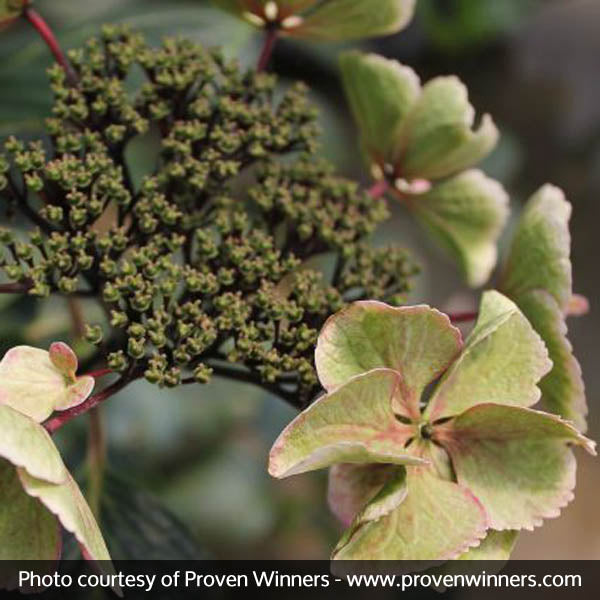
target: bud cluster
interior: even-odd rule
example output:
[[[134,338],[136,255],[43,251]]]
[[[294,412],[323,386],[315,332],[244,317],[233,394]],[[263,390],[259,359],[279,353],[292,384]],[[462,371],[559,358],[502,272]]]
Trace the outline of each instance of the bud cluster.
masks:
[[[399,302],[416,270],[402,250],[372,250],[366,239],[388,215],[385,203],[361,191],[356,184],[335,175],[328,164],[316,158],[316,116],[301,85],[292,87],[276,101],[274,76],[240,69],[217,53],[184,40],[167,40],[158,50],[147,46],[141,36],[121,27],[104,27],[102,37],[69,54],[78,82],[70,83],[58,65],[48,71],[55,100],[52,117],[46,122],[50,142],[24,143],[10,137],[0,155],[0,199],[8,214],[21,213],[34,227],[26,238],[3,228],[0,232],[0,267],[8,279],[37,297],[53,294],[96,297],[106,311],[106,323],[88,323],[85,336],[112,370],[142,375],[158,385],[173,387],[184,381],[207,382],[232,362],[246,378],[295,395],[299,404],[307,402],[318,388],[312,356],[318,332],[326,318],[352,299],[367,297]],[[134,184],[124,153],[131,139],[147,133],[160,140],[154,169]],[[331,281],[306,261],[323,253],[337,256],[337,267]],[[130,92],[131,76],[134,67],[146,74],[137,95]]]

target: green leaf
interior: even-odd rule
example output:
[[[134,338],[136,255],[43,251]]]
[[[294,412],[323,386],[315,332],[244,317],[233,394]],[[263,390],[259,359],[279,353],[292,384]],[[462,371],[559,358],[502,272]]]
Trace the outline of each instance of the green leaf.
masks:
[[[17,346],[7,352],[0,363],[0,403],[10,406],[39,422],[44,421],[55,410],[65,410],[81,403],[91,394],[94,386],[94,378],[87,376],[75,378],[74,373],[69,370],[69,360],[72,367],[72,359],[67,358],[65,352],[66,345],[60,344],[54,347],[54,360],[60,362],[58,368],[47,351],[27,346]]]
[[[496,263],[497,253],[496,243],[508,216],[508,196],[503,187],[496,181],[487,177],[480,170],[469,170],[433,187],[428,193],[406,198],[406,204],[429,232],[446,250],[456,262],[470,285],[476,287],[481,285],[487,281]]]
[[[375,369],[367,373],[356,377],[341,387],[320,398],[291,422],[280,435],[272,447],[269,458],[269,472],[272,476],[280,478],[330,466],[337,463],[348,463],[367,464],[371,463],[412,464],[423,464],[423,460],[408,453],[403,447],[414,434],[414,427],[402,423],[397,420],[392,409],[392,399],[398,388],[400,381],[397,373],[387,369]]]
[[[17,475],[15,467],[7,461],[0,458],[0,560],[22,561],[31,560],[39,560],[54,561],[59,559],[61,550],[61,542],[60,529],[54,516],[46,510],[40,502],[26,494]]]
[[[419,78],[413,70],[393,60],[389,60],[375,54],[364,54],[353,51],[342,54],[340,62],[343,85],[353,114],[360,130],[363,144],[369,156],[381,166],[395,155],[403,120],[420,94],[420,85]]]
[[[545,345],[529,322],[513,302],[498,292],[489,290],[483,294],[477,323],[467,340],[464,350],[443,377],[430,401],[425,414],[432,421],[458,414],[482,402],[529,407],[540,399],[540,391],[536,384],[552,367]]]
[[[94,561],[111,561],[110,557],[98,525],[77,484],[68,472],[65,482],[57,485],[49,483],[31,476],[24,470],[20,468],[17,471],[23,487],[28,495],[39,500],[51,513],[55,515],[66,530],[73,534],[81,546],[85,558]],[[102,566],[103,570],[111,571],[112,565],[105,562]]]
[[[556,517],[573,496],[576,463],[568,444],[580,445],[595,455],[595,444],[580,434],[572,425],[556,416],[526,408],[493,404],[479,404],[443,425],[434,428],[434,440],[442,444],[450,454],[458,482],[469,488],[484,505],[490,516],[490,526],[495,529],[532,529],[540,524],[544,518]]]
[[[394,406],[397,413],[410,418],[418,417],[420,400],[425,387],[443,372],[459,354],[462,344],[460,331],[452,326],[447,316],[427,306],[394,307],[375,301],[356,302],[332,316],[325,324],[320,334],[315,354],[316,365],[320,381],[325,389],[330,390],[344,383],[354,376],[375,368],[384,367],[397,371],[401,375],[400,396]]]
[[[0,0],[0,26],[4,25],[20,16],[26,3],[26,0]]]
[[[0,405],[0,447],[0,456],[16,466],[23,468],[34,477],[55,484],[60,484],[66,480],[67,473],[62,460],[52,440],[44,428],[28,417],[8,406]]]
[[[359,465],[355,464],[337,464],[330,467],[328,482],[328,504],[334,515],[343,523],[348,526],[364,506],[379,493],[387,481],[394,477],[400,467],[392,465],[378,464]]]
[[[304,15],[302,23],[297,26],[286,30],[288,35],[314,40],[333,41],[347,41],[370,37],[382,36],[396,33],[408,25],[414,13],[415,0],[328,0],[318,4],[315,9]]]
[[[474,560],[479,561],[508,561],[518,538],[518,531],[513,530],[499,531],[489,529],[486,537],[481,542],[479,546],[472,548],[467,552],[458,557],[457,560],[468,561]]]
[[[519,306],[546,344],[554,368],[540,381],[539,386],[542,392],[542,408],[573,422],[582,433],[587,430],[586,416],[588,412],[585,395],[585,389],[580,366],[572,351],[572,347],[567,337],[567,327],[564,316],[554,298],[544,290],[534,290],[519,297]]]
[[[571,206],[561,189],[550,185],[545,185],[528,200],[521,217],[511,245],[503,273],[500,289],[518,302],[520,296],[529,291],[536,289],[544,290],[553,296],[562,312],[568,306],[572,293],[572,272],[570,260],[570,236],[568,224],[571,216]]]
[[[455,483],[439,479],[430,467],[414,467],[407,470],[407,496],[395,510],[375,521],[371,521],[351,527],[341,540],[334,552],[333,559],[340,560],[443,560],[457,557],[485,536],[488,523],[486,512],[481,504],[469,490]]]
[[[415,178],[434,179],[442,178],[470,167],[482,160],[497,145],[498,131],[489,115],[484,115],[478,130],[473,130],[475,111],[468,101],[468,91],[459,79],[453,76],[435,78],[424,85],[420,98],[405,121],[403,136],[402,164],[399,169],[402,177],[410,180]]]

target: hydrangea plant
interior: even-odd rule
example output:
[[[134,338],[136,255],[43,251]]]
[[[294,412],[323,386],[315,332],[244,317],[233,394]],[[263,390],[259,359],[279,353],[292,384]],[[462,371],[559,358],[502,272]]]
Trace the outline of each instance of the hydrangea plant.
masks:
[[[0,199],[8,217],[18,213],[30,227],[0,229],[0,293],[33,296],[39,303],[54,295],[68,298],[84,369],[71,347],[56,341],[49,350],[20,346],[10,349],[0,363],[0,558],[57,558],[60,553],[59,525],[74,535],[88,559],[110,559],[95,517],[105,459],[90,464],[89,507],[49,436],[76,417],[91,414],[90,440],[93,448],[100,404],[140,378],[162,387],[208,383],[214,375],[256,384],[302,411],[280,436],[270,453],[269,472],[278,478],[330,466],[329,505],[348,528],[334,552],[334,558],[440,559],[508,557],[520,529],[530,529],[558,513],[572,496],[575,480],[574,445],[594,452],[594,443],[584,437],[586,409],[581,373],[566,334],[565,317],[582,310],[584,302],[572,292],[568,203],[558,188],[543,186],[526,206],[495,288],[483,293],[476,323],[465,342],[450,316],[424,305],[406,306],[407,294],[419,269],[405,248],[372,246],[372,234],[389,217],[388,202],[401,203],[440,242],[472,287],[486,284],[497,262],[497,242],[508,216],[508,196],[502,185],[474,167],[495,147],[499,131],[487,114],[477,126],[465,85],[453,76],[437,77],[422,85],[413,69],[385,58],[351,51],[341,55],[341,77],[373,183],[369,189],[341,176],[319,156],[316,113],[300,83],[280,92],[267,67],[277,39],[345,41],[397,32],[410,22],[415,0],[217,0],[215,4],[264,32],[264,44],[255,69],[243,69],[220,52],[182,39],[167,39],[158,49],[124,26],[105,26],[99,36],[65,55],[47,24],[27,0],[6,0],[0,3],[1,25],[23,17],[42,35],[57,62],[48,72],[54,103],[43,140],[26,142],[10,136],[0,154]],[[149,133],[161,141],[154,168],[139,178],[132,175],[128,153],[134,141]],[[80,299],[96,300],[105,319],[91,321]],[[107,376],[113,380],[93,394],[97,379]],[[320,268],[324,256],[333,268]]]

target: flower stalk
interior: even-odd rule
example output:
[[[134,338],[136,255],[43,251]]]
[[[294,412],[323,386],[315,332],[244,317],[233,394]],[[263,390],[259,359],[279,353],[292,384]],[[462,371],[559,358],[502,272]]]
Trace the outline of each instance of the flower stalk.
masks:
[[[68,60],[51,28],[42,16],[30,6],[25,6],[23,13],[24,17],[34,28],[47,45],[57,62],[62,66],[66,73],[70,83],[74,86],[77,82],[77,77],[71,65]]]

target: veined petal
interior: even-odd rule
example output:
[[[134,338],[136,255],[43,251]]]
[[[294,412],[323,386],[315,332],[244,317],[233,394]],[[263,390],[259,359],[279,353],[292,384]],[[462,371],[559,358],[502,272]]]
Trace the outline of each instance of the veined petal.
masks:
[[[414,427],[398,422],[392,409],[392,400],[399,384],[398,374],[388,369],[375,369],[349,381],[344,385],[317,400],[286,427],[272,447],[269,458],[269,472],[272,476],[280,478],[330,466],[337,463],[349,463],[366,464],[374,463],[409,464],[424,464],[423,460],[405,451],[405,444],[415,433]]]
[[[478,170],[469,170],[435,186],[427,193],[406,198],[405,203],[430,233],[454,259],[463,273],[469,285],[476,287],[486,282],[497,261],[497,241],[508,216],[508,195],[501,185]]]
[[[459,556],[485,536],[488,525],[488,519],[485,509],[474,495],[466,488],[458,484],[438,478],[431,467],[408,467],[407,472],[407,496],[393,511],[378,519],[366,522],[359,521],[352,525],[340,541],[333,555],[335,560],[445,560]]]
[[[386,482],[393,478],[397,471],[402,468],[395,465],[377,464],[370,464],[364,465],[343,463],[334,465],[329,469],[328,488],[328,504],[333,513],[345,526],[349,526],[361,509],[380,492]]]
[[[485,157],[497,144],[498,132],[490,117],[485,115],[478,130],[472,131],[476,112],[468,100],[468,90],[456,76],[435,77],[425,84],[419,100],[405,120],[403,131],[403,148],[396,161],[399,166],[399,175],[407,179],[438,179],[475,165]]]
[[[445,424],[434,427],[434,440],[443,445],[450,454],[458,482],[471,490],[484,505],[490,516],[490,526],[494,529],[532,529],[545,519],[558,516],[561,509],[572,499],[575,482],[575,460],[569,444],[580,445],[595,455],[595,443],[581,435],[572,425],[556,416],[526,408],[494,404],[478,404]]]
[[[387,35],[398,32],[408,25],[414,13],[415,0],[331,0],[321,3],[312,11],[306,12],[297,26],[288,29],[284,29],[284,33],[301,38],[326,41],[346,41],[364,38]]]
[[[515,304],[499,292],[489,290],[483,294],[478,320],[467,340],[463,352],[443,376],[431,398],[425,414],[431,421],[458,414],[473,406],[486,402],[519,406],[531,406],[539,400],[541,392],[537,385],[540,380],[552,367],[547,350],[541,338]]]
[[[365,54],[354,51],[343,53],[340,62],[343,84],[354,118],[357,123],[365,149],[370,158],[380,165],[392,161],[397,152],[397,147],[404,118],[418,98],[421,90],[419,78],[413,70],[396,61],[387,59],[375,54]]]
[[[519,297],[519,306],[546,344],[554,368],[540,381],[539,386],[542,393],[542,405],[544,409],[573,422],[582,433],[587,430],[586,416],[588,412],[585,394],[585,387],[580,366],[572,351],[572,346],[567,337],[567,327],[564,316],[554,298],[545,290],[534,290]]]
[[[447,316],[427,306],[394,307],[375,301],[356,302],[329,318],[320,333],[315,354],[316,367],[321,382],[325,389],[332,390],[354,376],[376,368],[392,369],[400,373],[399,397],[394,406],[397,413],[410,418],[418,417],[420,400],[425,387],[443,372],[458,355],[462,346],[460,331],[452,326]]]
[[[561,189],[551,185],[545,185],[528,200],[519,221],[502,274],[500,289],[516,301],[526,292],[536,289],[544,290],[554,297],[562,312],[567,307],[572,295],[572,272],[570,258],[570,243],[569,222],[572,210]]]

